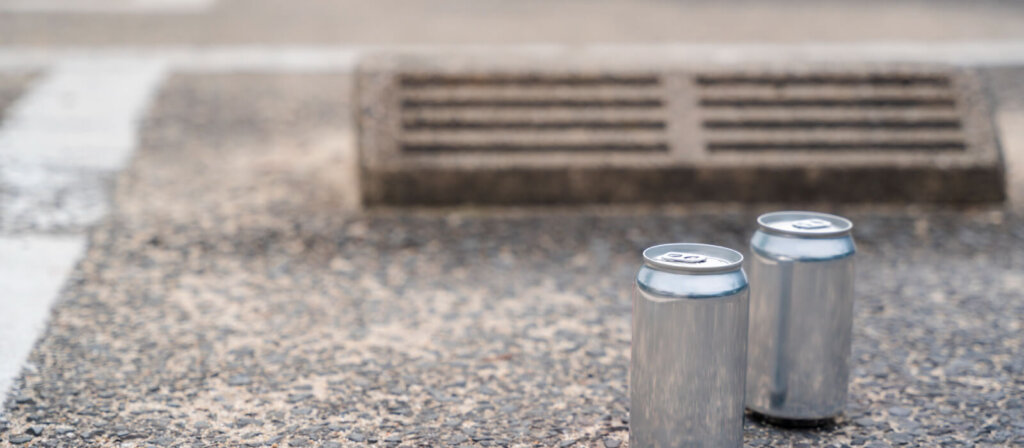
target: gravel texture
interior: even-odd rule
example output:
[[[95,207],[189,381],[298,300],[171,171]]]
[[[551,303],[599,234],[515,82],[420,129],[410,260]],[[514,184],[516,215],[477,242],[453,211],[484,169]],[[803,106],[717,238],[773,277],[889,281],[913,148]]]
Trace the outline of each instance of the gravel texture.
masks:
[[[679,208],[470,209],[357,211],[351,208],[346,139],[345,78],[327,76],[230,76],[173,78],[148,121],[141,152],[118,186],[115,214],[91,233],[91,246],[67,287],[0,420],[0,443],[29,443],[33,446],[438,446],[627,446],[630,289],[643,247],[670,241],[701,241],[744,249],[758,213],[776,208],[708,205]],[[816,430],[784,430],[747,420],[746,446],[1006,446],[1024,443],[1024,300],[1024,214],[1014,208],[966,210],[807,207],[844,214],[855,221],[859,255],[852,385],[847,413],[833,426]]]

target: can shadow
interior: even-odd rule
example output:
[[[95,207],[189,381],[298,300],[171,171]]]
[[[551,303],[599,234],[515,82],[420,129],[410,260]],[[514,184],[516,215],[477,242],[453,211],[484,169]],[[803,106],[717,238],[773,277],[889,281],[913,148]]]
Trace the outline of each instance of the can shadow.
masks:
[[[759,427],[770,429],[797,432],[818,432],[835,430],[843,426],[843,422],[842,418],[815,419],[806,419],[798,420],[777,418],[747,410],[745,413],[745,417]]]

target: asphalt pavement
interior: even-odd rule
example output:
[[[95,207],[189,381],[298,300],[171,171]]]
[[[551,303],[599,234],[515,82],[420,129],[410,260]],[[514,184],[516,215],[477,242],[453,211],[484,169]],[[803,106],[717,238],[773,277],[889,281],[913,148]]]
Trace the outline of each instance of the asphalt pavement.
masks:
[[[825,41],[847,46],[846,57],[942,53],[970,65],[975,48],[1018,48],[1024,10],[1014,2],[908,2],[640,3],[526,2],[339,2],[252,0],[91,0],[87,2],[0,0],[0,290],[0,402],[0,446],[627,446],[630,289],[643,247],[671,241],[700,241],[744,249],[759,212],[800,207],[851,217],[859,249],[852,381],[847,412],[832,427],[803,430],[782,429],[746,419],[746,446],[1024,446],[1024,300],[1024,84],[1020,67],[992,67],[1024,55],[981,55],[1007,162],[1010,198],[1006,204],[967,208],[814,204],[697,204],[669,206],[360,209],[357,205],[349,74],[355,56],[377,45],[660,43],[699,44],[772,43],[781,54],[800,54]],[[724,47],[723,58],[764,53],[752,46],[737,52]]]
[[[351,148],[346,148],[347,77],[334,75],[179,75],[167,80],[145,120],[137,154],[118,181],[111,215],[88,232],[90,246],[60,296],[47,328],[6,404],[2,440],[48,446],[114,445],[143,446],[442,446],[624,446],[627,438],[630,287],[643,247],[667,241],[702,241],[743,249],[759,212],[780,207],[719,204],[667,207],[382,209],[363,211],[354,208],[345,172]],[[847,412],[836,425],[819,430],[783,430],[747,419],[744,436],[748,446],[1005,446],[1024,442],[1024,364],[1021,360],[1024,271],[1024,216],[1013,206],[975,209],[839,207],[800,204],[851,217],[859,244],[853,378]]]

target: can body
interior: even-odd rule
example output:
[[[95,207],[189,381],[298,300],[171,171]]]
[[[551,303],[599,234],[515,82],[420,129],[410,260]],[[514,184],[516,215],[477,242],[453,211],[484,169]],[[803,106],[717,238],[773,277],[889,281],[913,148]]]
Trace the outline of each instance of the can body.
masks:
[[[751,239],[751,287],[746,406],[757,414],[785,423],[812,424],[825,422],[842,413],[845,406],[849,379],[854,295],[854,241],[848,232],[829,235],[797,235],[775,232],[762,226]],[[818,219],[802,216],[805,221]]]
[[[729,249],[706,246],[734,253],[737,258],[734,268],[710,272],[682,272],[647,263],[638,272],[633,297],[632,336],[630,380],[630,447],[742,447],[742,433],[749,293],[746,276],[740,265],[743,256]],[[688,253],[697,245],[673,244],[654,247],[645,251],[645,260],[656,247]]]

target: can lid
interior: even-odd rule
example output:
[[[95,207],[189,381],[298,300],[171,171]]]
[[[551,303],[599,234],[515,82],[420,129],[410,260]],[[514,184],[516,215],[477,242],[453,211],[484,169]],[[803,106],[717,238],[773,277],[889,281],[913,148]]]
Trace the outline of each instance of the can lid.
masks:
[[[739,269],[742,265],[743,257],[739,252],[723,247],[705,244],[691,243],[674,243],[654,246],[643,251],[644,263],[653,268],[678,272],[701,274],[727,272]]]
[[[841,236],[849,233],[853,226],[852,222],[845,218],[830,214],[800,211],[782,211],[763,214],[757,220],[761,230],[769,233],[806,238],[820,238]]]

